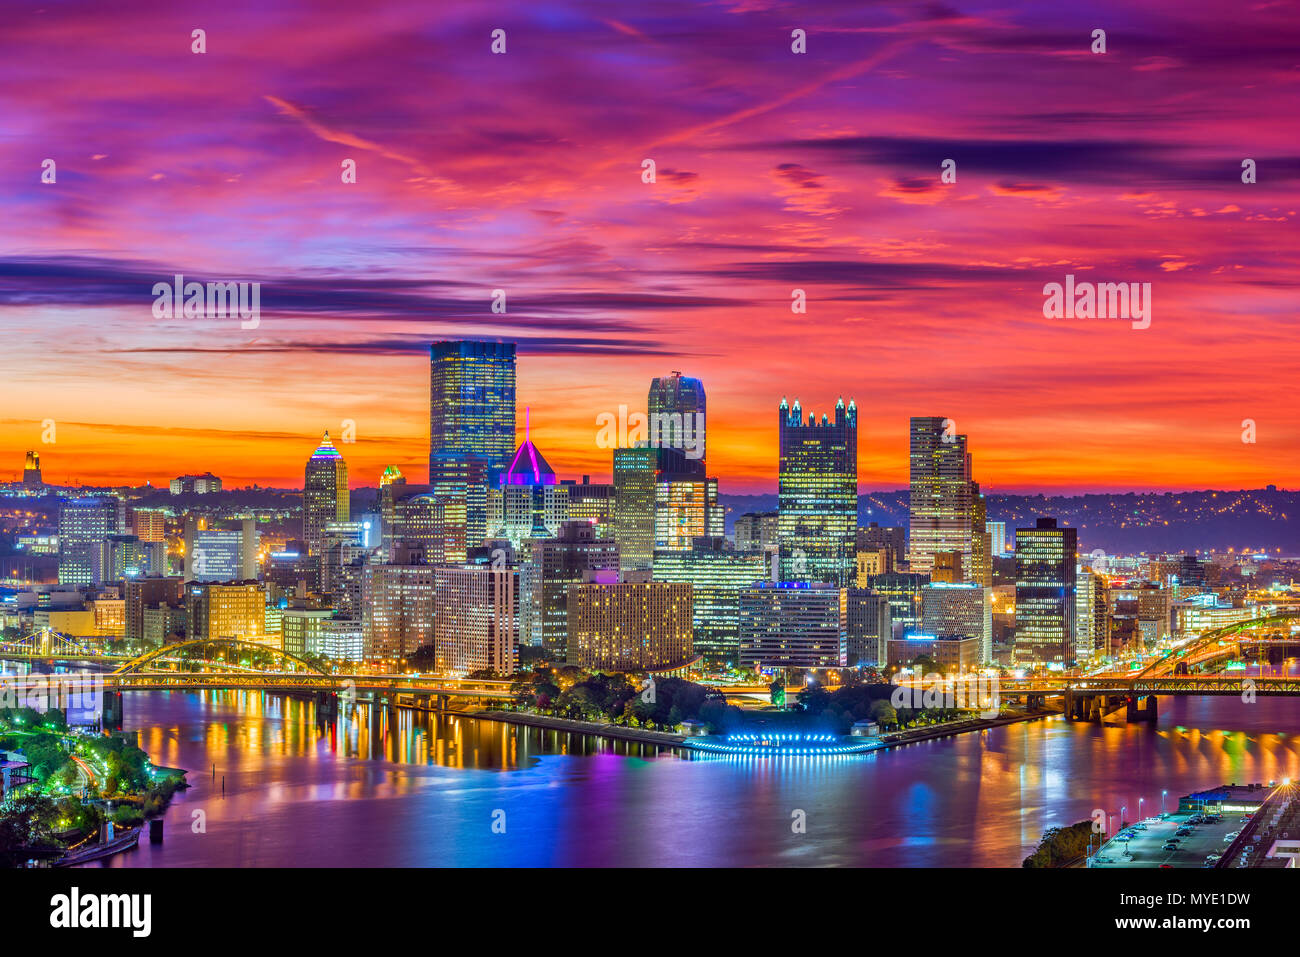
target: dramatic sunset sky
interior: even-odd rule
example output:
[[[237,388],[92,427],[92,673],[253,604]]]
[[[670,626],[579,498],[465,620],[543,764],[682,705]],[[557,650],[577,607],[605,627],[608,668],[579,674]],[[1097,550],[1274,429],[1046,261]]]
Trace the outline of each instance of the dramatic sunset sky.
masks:
[[[1294,2],[1023,3],[535,2],[80,2],[7,3],[0,26],[0,323],[0,481],[18,476],[25,448],[40,450],[47,482],[163,482],[179,473],[212,470],[232,484],[302,485],[302,466],[324,430],[356,422],[356,444],[342,446],[354,485],[373,485],[387,463],[423,480],[428,438],[428,343],[436,338],[505,337],[519,342],[518,406],[532,406],[533,438],[562,477],[609,475],[610,452],[596,446],[596,417],[624,405],[643,411],[650,378],[676,369],[704,380],[709,397],[709,465],[725,492],[775,491],[777,405],[784,394],[821,414],[842,394],[860,405],[859,474],[863,489],[903,487],[909,415],[947,415],[969,436],[977,477],[986,491],[1300,486],[1300,341],[1297,336],[1300,11]],[[244,331],[236,320],[154,319],[151,286],[180,272],[189,279],[261,281],[261,327]],[[1081,281],[1151,282],[1154,312],[1149,330],[1118,319],[1044,319],[1042,287],[1070,273]],[[1257,160],[1258,183],[1242,184],[1242,159]],[[339,164],[355,159],[359,182],[342,184]],[[489,52],[493,29],[506,29],[507,53]],[[793,288],[807,291],[807,314],[791,313]],[[807,30],[807,54],[791,53],[793,29]],[[495,288],[507,291],[507,314],[490,313]],[[39,182],[44,159],[56,160],[57,183]],[[940,183],[940,164],[955,159],[957,183]],[[207,53],[191,53],[193,29],[206,30]],[[1106,30],[1107,53],[1089,52],[1096,28]],[[1257,444],[1242,443],[1242,420],[1255,420]],[[642,183],[643,159],[656,161],[657,183]],[[54,420],[56,442],[42,445],[42,421]]]

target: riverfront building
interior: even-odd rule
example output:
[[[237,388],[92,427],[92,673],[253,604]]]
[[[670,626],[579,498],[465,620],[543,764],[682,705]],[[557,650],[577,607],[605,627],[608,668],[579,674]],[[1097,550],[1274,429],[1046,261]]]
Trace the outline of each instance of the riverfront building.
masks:
[[[841,590],[833,584],[785,583],[764,583],[741,590],[739,605],[739,659],[742,668],[832,668],[841,666]]]
[[[686,664],[693,659],[693,604],[692,587],[689,583],[649,581],[645,571],[633,575],[636,580],[618,580],[613,572],[588,573],[586,582],[570,586],[568,597],[568,636],[567,663],[584,668],[631,672],[657,671]]]
[[[925,634],[943,637],[968,637],[977,639],[977,659],[980,664],[993,662],[992,639],[992,607],[989,589],[974,583],[947,584],[943,583],[932,583],[922,588],[922,614],[921,629]]]
[[[689,550],[656,551],[652,575],[655,581],[686,582],[692,585],[694,598],[693,615],[694,648],[710,665],[735,666],[739,660],[739,601],[741,591],[763,580],[767,572],[763,554],[727,551],[723,537],[696,538]]]
[[[460,677],[489,668],[502,676],[514,674],[518,663],[519,623],[519,571],[515,568],[485,564],[456,567],[438,567],[433,570],[435,668],[440,675]]]

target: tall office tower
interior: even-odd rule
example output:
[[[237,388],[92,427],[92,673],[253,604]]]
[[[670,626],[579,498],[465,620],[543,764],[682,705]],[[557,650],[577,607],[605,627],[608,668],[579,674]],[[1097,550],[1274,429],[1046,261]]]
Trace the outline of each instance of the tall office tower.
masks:
[[[619,564],[618,546],[613,540],[597,538],[594,528],[586,522],[569,522],[562,524],[555,537],[532,541],[521,571],[521,602],[523,606],[520,643],[542,646],[549,655],[559,659],[567,651],[568,615],[567,593],[570,586],[583,580],[584,574],[594,571],[617,571]]]
[[[740,664],[742,668],[832,668],[841,666],[841,589],[831,584],[784,583],[763,583],[741,590],[738,620]]]
[[[703,537],[720,537],[724,535],[724,512],[718,501],[718,479],[701,476],[675,475],[661,474],[656,482],[655,493],[655,551],[673,551],[690,550],[693,540]]]
[[[161,509],[131,509],[130,527],[132,531],[141,542],[165,542],[165,523],[166,513]]]
[[[435,667],[439,675],[460,677],[487,669],[509,676],[515,672],[518,660],[519,628],[519,569],[483,564],[434,568],[433,585],[435,609],[434,628]]]
[[[764,554],[757,552],[726,551],[724,537],[696,538],[689,550],[655,551],[652,576],[654,581],[685,582],[692,584],[694,597],[693,625],[695,650],[713,666],[734,667],[739,661],[738,619],[740,591],[765,579],[768,573]]]
[[[779,409],[779,483],[778,496],[780,552],[780,575],[783,581],[825,582],[840,585],[850,584],[854,574],[857,515],[857,409],[852,399],[846,409],[842,398],[837,401],[833,423],[824,414],[819,424],[811,411],[805,424],[797,398],[792,409],[783,397]]]
[[[1014,659],[1019,665],[1034,662],[1069,667],[1076,659],[1077,588],[1075,571],[1077,558],[1077,529],[1058,527],[1054,518],[1038,518],[1035,527],[1016,529],[1016,627]]]
[[[840,589],[841,645],[841,660],[846,667],[871,666],[882,668],[887,664],[887,644],[892,634],[892,620],[888,598],[867,588],[851,587]]]
[[[236,528],[200,527],[200,522],[194,515],[187,515],[184,524],[184,563],[183,576],[188,581],[247,581],[257,579],[257,563],[259,536],[254,518],[239,519]]]
[[[1007,557],[1006,544],[1006,523],[1001,521],[995,522],[986,521],[986,529],[990,536],[990,550],[993,557]]]
[[[617,572],[587,572],[583,582],[571,585],[568,594],[568,622],[567,663],[589,669],[638,672],[668,669],[684,665],[693,659],[693,606],[692,587],[689,583],[649,581],[647,571],[633,573],[638,580],[620,580]]]
[[[931,583],[928,574],[896,571],[880,575],[868,576],[865,583],[866,587],[887,598],[891,611],[891,621],[899,635],[919,628],[922,614],[922,588]]]
[[[99,584],[111,578],[109,536],[122,533],[125,503],[115,498],[87,498],[62,502],[59,511],[59,556],[58,579],[60,584]]]
[[[858,528],[856,532],[856,547],[858,551],[870,551],[882,548],[888,549],[891,554],[892,568],[902,568],[906,559],[906,545],[907,529],[900,526],[880,526],[872,521],[867,526]]]
[[[910,424],[910,495],[909,504],[910,526],[909,557],[910,571],[928,573],[933,568],[935,552],[961,552],[963,557],[963,578],[970,581],[976,492],[971,475],[971,463],[966,436],[951,433],[951,421],[942,417],[911,417]]]
[[[418,552],[398,545],[390,563],[367,565],[363,569],[362,592],[364,650],[367,660],[378,660],[397,666],[418,649],[432,643],[435,612],[433,592],[433,567],[419,562]]]
[[[125,636],[128,642],[141,643],[145,637],[145,609],[161,606],[180,606],[184,600],[184,583],[182,577],[139,577],[126,579],[124,586],[125,614]]]
[[[700,379],[684,376],[675,370],[671,375],[654,378],[649,389],[647,406],[649,443],[654,447],[672,449],[683,453],[686,461],[683,467],[688,474],[705,475],[705,431],[706,399],[704,387]],[[661,456],[661,469],[670,469]]]
[[[467,547],[478,547],[488,538],[488,469],[485,463],[473,458],[464,458],[454,454],[440,453],[431,456],[430,467],[429,489],[436,495],[445,500],[456,500],[464,503],[465,519],[465,536]]]
[[[38,487],[43,484],[40,463],[39,454],[34,451],[26,451],[22,482],[25,487]]]
[[[427,564],[457,564],[465,562],[467,553],[466,508],[464,499],[444,498],[436,494],[426,485],[394,483],[386,489],[390,506],[383,537],[389,544],[388,554],[401,545],[417,547],[423,554]]]
[[[1076,655],[1078,661],[1083,662],[1107,656],[1109,652],[1108,606],[1106,598],[1106,579],[1080,563],[1076,568]]]
[[[191,639],[231,638],[258,643],[267,643],[266,618],[266,595],[264,586],[256,582],[189,582],[185,590],[187,613],[186,636]]]
[[[736,518],[734,529],[735,549],[747,552],[764,552],[767,548],[777,545],[779,538],[779,513],[775,511],[745,513]]]
[[[647,447],[613,449],[614,521],[614,538],[618,545],[620,566],[623,570],[643,569],[652,567],[655,538],[655,511],[658,468],[657,450]]]
[[[303,537],[310,555],[318,555],[323,545],[322,532],[326,523],[350,521],[350,503],[346,463],[331,441],[327,430],[320,444],[306,464],[303,503]]]
[[[516,411],[516,348],[514,343],[464,340],[434,342],[431,346],[430,411],[430,477],[438,470],[434,458],[478,461],[486,467],[488,488],[497,488],[499,476],[508,468],[515,445]]]
[[[983,664],[993,662],[992,637],[992,605],[990,599],[990,590],[976,583],[949,584],[936,582],[922,587],[922,611],[921,630],[926,635],[942,639],[957,637],[978,639],[978,661]]]
[[[989,589],[992,585],[992,537],[987,528],[987,510],[985,498],[979,491],[978,483],[972,482],[972,505],[971,536],[969,570],[968,580]]]

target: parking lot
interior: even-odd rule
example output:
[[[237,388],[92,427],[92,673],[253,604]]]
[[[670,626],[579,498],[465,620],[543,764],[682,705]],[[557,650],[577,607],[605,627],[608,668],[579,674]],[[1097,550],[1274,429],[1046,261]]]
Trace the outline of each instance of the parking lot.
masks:
[[[1158,868],[1165,864],[1175,868],[1199,868],[1205,865],[1206,856],[1212,853],[1221,855],[1231,844],[1224,837],[1241,829],[1247,813],[1225,812],[1217,823],[1190,824],[1194,813],[1172,813],[1162,819],[1155,817],[1130,826],[1107,842],[1093,858],[1089,867]],[[1165,849],[1164,844],[1172,838],[1178,841],[1177,849]],[[1190,828],[1190,834],[1177,836],[1177,830]],[[1125,841],[1124,836],[1130,834],[1133,839]]]

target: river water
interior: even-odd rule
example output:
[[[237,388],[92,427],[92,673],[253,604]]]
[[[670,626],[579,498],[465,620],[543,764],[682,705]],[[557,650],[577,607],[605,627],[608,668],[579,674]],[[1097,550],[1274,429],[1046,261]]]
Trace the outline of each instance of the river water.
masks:
[[[1282,698],[1161,698],[1159,726],[1100,726],[1049,718],[867,755],[817,759],[699,756],[460,717],[359,707],[319,725],[310,702],[249,692],[147,692],[126,695],[124,728],[135,731],[156,764],[187,769],[193,787],[177,796],[165,815],[165,840],[94,866],[761,866],[765,865],[1018,866],[1048,827],[1087,819],[1095,808],[1147,815],[1174,805],[1179,795],[1221,784],[1300,778],[1300,702]],[[802,834],[794,826],[800,810],[806,825]]]

